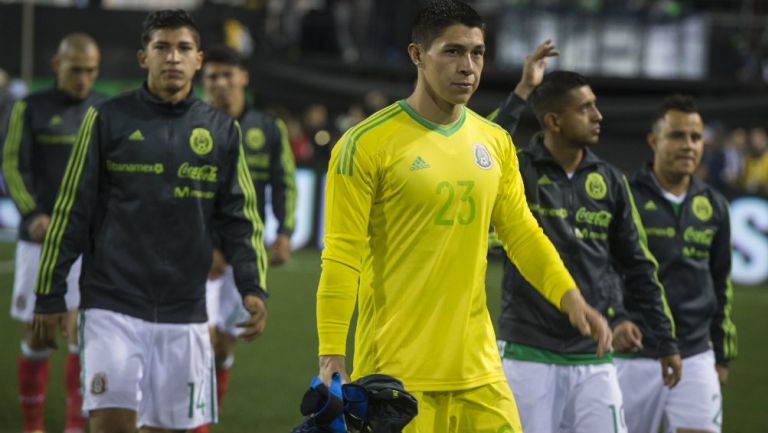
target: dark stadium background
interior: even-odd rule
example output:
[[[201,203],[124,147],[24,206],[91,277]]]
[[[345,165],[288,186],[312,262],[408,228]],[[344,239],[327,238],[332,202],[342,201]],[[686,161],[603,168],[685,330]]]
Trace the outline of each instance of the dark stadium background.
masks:
[[[768,388],[768,374],[763,363],[768,356],[763,336],[768,329],[768,185],[747,188],[739,178],[724,182],[717,165],[735,129],[744,128],[748,134],[768,125],[768,0],[477,0],[472,3],[486,16],[488,52],[482,85],[469,106],[484,115],[496,108],[518,81],[524,52],[533,48],[549,30],[563,53],[558,66],[573,68],[589,76],[604,116],[600,143],[593,150],[629,173],[651,157],[644,138],[656,108],[667,93],[684,92],[696,96],[706,123],[708,147],[701,175],[720,186],[739,211],[734,215],[735,279],[747,284],[736,286],[734,316],[739,332],[739,358],[732,364],[729,382],[724,389],[724,433],[768,433],[768,410],[764,409]],[[319,273],[320,212],[324,168],[331,145],[344,129],[385,103],[408,96],[416,73],[405,57],[411,15],[418,6],[418,1],[288,0],[166,0],[163,7],[189,7],[202,29],[203,48],[225,42],[249,54],[252,101],[286,119],[303,181],[300,191],[303,233],[293,241],[300,250],[286,267],[270,269],[270,316],[267,334],[256,343],[238,347],[232,387],[222,409],[218,432],[286,432],[299,421],[298,404],[304,389],[316,371],[316,340],[314,322],[314,291]],[[141,22],[151,0],[64,0],[27,3],[0,0],[0,67],[13,79],[22,79],[30,90],[51,86],[50,60],[61,37],[72,31],[88,32],[99,42],[102,54],[101,75],[96,89],[111,95],[140,84],[144,74],[135,61]],[[5,349],[0,360],[0,433],[20,431],[15,373],[19,336],[18,326],[8,316],[13,268],[13,216],[6,198],[0,198],[0,289],[0,343]],[[47,408],[47,431],[60,431],[63,421],[62,355],[54,356]],[[494,318],[498,312],[500,265],[491,257],[488,278],[489,307]],[[527,111],[514,138],[518,146],[526,143],[538,126]],[[0,78],[0,114],[12,100]]]

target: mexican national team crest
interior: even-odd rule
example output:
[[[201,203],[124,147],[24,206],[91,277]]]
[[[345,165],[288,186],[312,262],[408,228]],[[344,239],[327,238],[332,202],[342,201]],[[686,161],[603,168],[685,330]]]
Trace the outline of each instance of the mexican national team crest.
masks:
[[[695,216],[700,220],[704,222],[708,221],[711,217],[713,212],[712,206],[709,200],[706,196],[699,195],[694,197],[692,203],[692,209]]]
[[[92,379],[90,390],[92,395],[101,395],[107,391],[107,383],[106,374],[99,372],[94,375]]]
[[[585,184],[585,189],[587,193],[591,198],[595,200],[599,200],[605,197],[607,191],[607,187],[605,181],[603,177],[600,173],[594,172],[588,175]]]
[[[194,128],[189,138],[190,146],[194,153],[200,156],[206,155],[210,153],[213,147],[213,140],[211,134],[207,129],[201,128]]]
[[[487,170],[491,168],[493,164],[493,162],[490,154],[484,145],[480,144],[474,144],[473,147],[474,161],[476,165],[482,169]]]
[[[249,148],[253,150],[259,150],[264,146],[265,142],[265,135],[263,131],[259,128],[248,128],[246,135],[246,143]]]

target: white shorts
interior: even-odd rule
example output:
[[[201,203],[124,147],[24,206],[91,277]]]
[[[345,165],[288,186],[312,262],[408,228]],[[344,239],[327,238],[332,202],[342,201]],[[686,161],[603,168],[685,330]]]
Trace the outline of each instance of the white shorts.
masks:
[[[242,297],[236,286],[233,271],[231,266],[227,266],[226,270],[217,280],[208,280],[206,287],[206,302],[209,326],[214,327],[220,331],[234,336],[238,336],[245,330],[236,326],[239,323],[248,320],[250,316],[243,305]]]
[[[518,409],[523,431],[528,433],[627,433],[623,415],[623,403],[615,366],[611,363],[591,365],[561,365],[503,359],[503,367],[507,381],[513,392]]]
[[[644,358],[615,360],[619,376],[620,385],[624,393],[626,419],[630,433],[658,432],[660,424],[664,423],[666,432],[673,432],[680,428],[709,431],[719,433],[722,425],[722,397],[716,368],[714,354],[712,350],[682,359],[682,379],[672,390],[663,385],[660,363],[656,360]]]
[[[11,317],[22,322],[31,323],[33,318],[36,298],[34,290],[40,257],[43,245],[29,241],[19,240],[16,245],[15,268],[13,291],[13,296],[11,304]],[[65,298],[67,309],[71,311],[78,308],[80,300],[79,280],[81,269],[81,257],[73,263],[67,278],[68,289]]]
[[[185,430],[217,421],[216,387],[213,356],[208,329],[205,323],[181,324],[153,323],[112,311],[97,309],[87,309],[80,312],[78,328],[81,346],[81,375],[83,387],[83,411],[114,408],[128,409],[137,412],[138,427],[146,426],[160,428]]]

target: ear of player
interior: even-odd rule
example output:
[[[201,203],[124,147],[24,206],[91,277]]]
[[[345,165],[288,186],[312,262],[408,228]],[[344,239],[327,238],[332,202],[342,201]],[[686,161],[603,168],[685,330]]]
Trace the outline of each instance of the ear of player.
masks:
[[[417,400],[403,388],[402,383],[397,379],[388,375],[376,374],[366,376],[352,383],[342,385],[340,373],[334,373],[329,387],[318,376],[314,377],[302,400],[300,411],[306,418],[302,423],[293,429],[291,433],[399,433],[418,413]]]

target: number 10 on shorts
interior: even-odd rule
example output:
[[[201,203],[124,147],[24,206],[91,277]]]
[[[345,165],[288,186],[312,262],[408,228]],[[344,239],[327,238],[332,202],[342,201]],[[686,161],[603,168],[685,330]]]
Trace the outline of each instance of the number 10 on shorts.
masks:
[[[205,401],[204,397],[205,387],[203,386],[195,386],[195,383],[188,383],[189,396],[188,417],[193,418],[195,410],[199,410],[203,415],[205,412]]]

